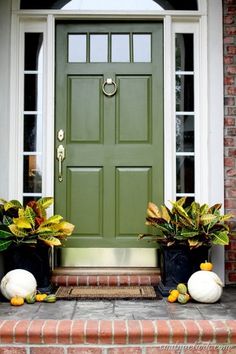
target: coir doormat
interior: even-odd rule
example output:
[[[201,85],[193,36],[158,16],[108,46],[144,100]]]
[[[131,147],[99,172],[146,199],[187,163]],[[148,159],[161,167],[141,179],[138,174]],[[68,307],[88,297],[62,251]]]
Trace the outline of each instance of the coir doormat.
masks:
[[[56,295],[57,299],[69,300],[70,299],[161,299],[160,295],[156,293],[154,287],[150,286],[89,286],[61,286],[56,290]]]

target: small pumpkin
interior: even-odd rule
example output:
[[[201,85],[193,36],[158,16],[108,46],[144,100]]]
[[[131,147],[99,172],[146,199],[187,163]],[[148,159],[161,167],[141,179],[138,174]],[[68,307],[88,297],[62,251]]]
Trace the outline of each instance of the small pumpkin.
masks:
[[[177,299],[177,297],[175,296],[170,294],[167,298],[168,302],[172,303],[176,301]]]
[[[210,261],[209,263],[206,259],[206,261],[200,264],[200,269],[203,270],[208,271],[212,271],[213,267],[213,265]]]
[[[20,306],[24,304],[24,298],[20,296],[15,296],[11,298],[10,301],[11,305],[16,306]]]
[[[40,294],[36,294],[35,299],[37,302],[42,302],[46,299],[44,298],[47,298],[47,294],[43,294],[39,293]]]
[[[176,297],[176,300],[179,294],[179,291],[176,289],[172,289],[174,290],[170,290],[170,295],[171,295],[175,297]]]

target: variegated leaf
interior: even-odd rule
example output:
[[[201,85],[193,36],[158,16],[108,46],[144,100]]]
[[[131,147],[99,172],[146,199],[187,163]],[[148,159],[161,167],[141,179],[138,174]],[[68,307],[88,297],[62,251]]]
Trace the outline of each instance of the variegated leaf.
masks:
[[[22,207],[21,203],[17,200],[12,200],[10,201],[5,203],[4,205],[4,209],[7,211],[8,209],[15,208],[15,209],[22,208]]]
[[[181,233],[181,237],[182,236],[185,238],[191,238],[195,236],[198,236],[199,234],[199,232],[197,231],[190,231],[186,229],[187,230],[183,230]]]
[[[41,240],[45,243],[50,246],[60,246],[61,244],[60,240],[55,237],[51,236],[39,236],[40,241]]]
[[[147,211],[147,215],[152,218],[157,218],[161,217],[161,216],[160,212],[158,208],[154,203],[150,202],[149,201]]]
[[[24,217],[25,213],[25,209],[24,208],[20,208],[19,210],[18,208],[18,217]]]
[[[46,209],[50,206],[51,206],[53,202],[53,198],[51,197],[43,197],[45,198],[41,198],[37,201],[37,205],[43,207],[45,209]]]
[[[21,229],[31,229],[32,227],[31,223],[30,223],[26,217],[22,217],[18,218],[13,218],[13,221],[16,226]]]
[[[63,218],[61,215],[54,215],[52,216],[43,222],[40,226],[44,226],[53,224],[57,224],[64,219]]]
[[[170,222],[171,218],[169,214],[168,210],[165,206],[161,205],[161,217],[167,221],[168,222]]]
[[[190,248],[194,248],[198,247],[202,245],[202,242],[198,241],[199,240],[188,239],[188,241]]]
[[[36,215],[32,208],[28,206],[26,206],[24,216],[25,214],[25,216],[29,222],[34,228],[35,225],[35,217]]]
[[[3,225],[9,226],[8,225],[12,224],[13,220],[12,222],[12,218],[6,215],[4,215],[3,218]]]
[[[180,216],[179,219],[178,225],[179,223],[182,227],[183,224],[185,227],[192,227],[194,226],[192,221],[188,218],[185,218]]]
[[[218,204],[214,204],[214,205],[210,207],[208,212],[210,213],[214,213],[216,211],[221,209],[222,205],[221,203],[216,203]]]
[[[184,205],[186,201],[186,197],[183,197],[179,199],[175,202],[173,202],[171,203],[182,207]]]
[[[24,231],[20,229],[16,226],[18,225],[12,224],[8,226],[10,227],[9,228],[13,235],[15,235],[17,237],[23,237],[27,236],[28,233],[26,232],[22,232]]]
[[[6,239],[12,237],[12,234],[9,232],[4,230],[0,230],[0,238],[3,239],[3,238]]]
[[[200,219],[200,223],[204,226],[205,226],[215,221],[216,220],[218,220],[218,217],[214,215],[210,214],[205,214],[201,216]]]
[[[231,214],[227,214],[220,216],[220,222],[223,222],[232,218],[233,218],[233,215]]]
[[[57,229],[57,230],[62,232],[68,236],[70,236],[72,233],[74,229],[74,225],[66,221],[64,221],[60,222],[61,223],[55,225]]]
[[[46,232],[50,232],[51,233],[52,232],[52,228],[50,228],[46,226],[41,226],[40,224],[39,228],[34,232],[37,234],[41,234]]]
[[[11,245],[12,241],[13,240],[0,240],[0,251],[4,251]]]
[[[205,204],[203,204],[200,209],[200,214],[203,215],[208,213],[209,211],[209,205]]]
[[[228,233],[227,231],[222,231],[224,232],[215,232],[213,235],[213,236],[212,240],[213,244],[222,245],[227,245],[229,244],[229,240]]]

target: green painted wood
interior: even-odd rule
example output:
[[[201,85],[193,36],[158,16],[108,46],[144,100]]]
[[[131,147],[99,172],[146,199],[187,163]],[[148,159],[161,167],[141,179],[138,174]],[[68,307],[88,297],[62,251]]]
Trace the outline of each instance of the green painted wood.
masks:
[[[58,182],[58,162],[55,157],[55,211],[63,215],[76,225],[74,235],[68,239],[66,246],[71,247],[145,247],[155,247],[155,245],[137,241],[137,235],[147,230],[144,224],[147,204],[151,200],[157,203],[163,202],[163,164],[163,72],[162,23],[91,23],[87,24],[71,23],[58,23],[56,30],[56,114],[55,122],[56,132],[60,129],[65,130],[65,138],[63,142],[56,141],[56,147],[61,143],[65,146],[66,158],[63,162],[63,182]],[[152,33],[152,63],[133,63],[131,49],[131,63],[111,63],[111,33]],[[109,53],[107,63],[89,63],[89,45],[87,49],[87,63],[68,63],[67,57],[68,45],[68,36],[72,33],[95,34],[108,33]],[[107,78],[112,78],[118,85],[117,94],[109,98],[102,93],[102,84]],[[107,90],[113,89],[107,85]]]

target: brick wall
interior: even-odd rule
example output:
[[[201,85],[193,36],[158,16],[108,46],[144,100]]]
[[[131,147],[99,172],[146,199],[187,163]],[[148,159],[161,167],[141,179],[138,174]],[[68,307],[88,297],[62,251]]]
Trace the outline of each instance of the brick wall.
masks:
[[[236,0],[223,0],[224,12],[224,67],[225,103],[225,180],[225,206],[226,212],[233,213],[236,217]],[[236,237],[231,237],[230,245],[226,249],[226,284],[236,283]]]

